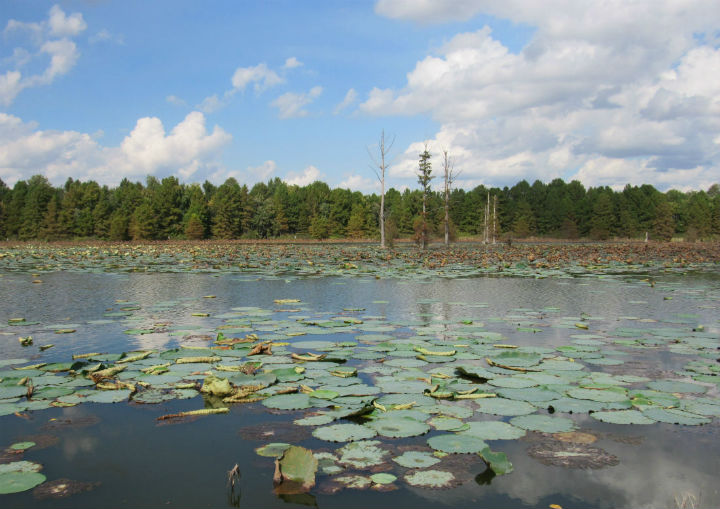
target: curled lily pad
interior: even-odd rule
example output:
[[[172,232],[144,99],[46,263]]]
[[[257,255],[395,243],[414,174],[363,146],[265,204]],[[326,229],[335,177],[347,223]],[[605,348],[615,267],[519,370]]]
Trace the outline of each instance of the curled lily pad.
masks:
[[[508,459],[505,453],[491,451],[489,447],[487,447],[478,453],[490,468],[496,475],[504,475],[513,471],[513,465]]]
[[[347,442],[367,439],[373,437],[377,434],[375,430],[365,426],[356,424],[337,424],[314,429],[313,436],[322,440],[333,442]]]
[[[451,472],[436,470],[421,470],[404,476],[404,480],[409,484],[413,486],[419,487],[439,489],[452,487],[454,485],[455,477]]]
[[[286,449],[281,457],[276,460],[276,471],[274,477],[274,481],[277,485],[287,481],[299,484],[298,488],[301,493],[307,491],[315,485],[315,477],[318,466],[318,461],[310,450],[297,446],[291,446]]]

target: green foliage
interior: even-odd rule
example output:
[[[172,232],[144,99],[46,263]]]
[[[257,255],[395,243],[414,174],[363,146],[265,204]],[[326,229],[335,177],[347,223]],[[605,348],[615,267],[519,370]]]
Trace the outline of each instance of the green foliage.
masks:
[[[303,187],[288,184],[276,178],[249,188],[231,178],[218,187],[212,184],[182,184],[176,177],[148,178],[145,185],[124,180],[115,188],[68,179],[62,187],[53,187],[46,178],[38,175],[15,183],[11,190],[0,180],[0,237],[25,240],[95,238],[117,241],[163,239],[179,237],[229,239],[308,235],[319,240],[334,237],[361,238],[378,235],[380,197],[342,189],[330,189],[327,184],[317,181]],[[706,191],[681,192],[673,190],[662,193],[649,185],[627,186],[619,193],[607,187],[585,189],[580,182],[556,179],[549,183],[520,181],[514,186],[501,189],[479,186],[471,190],[455,189],[449,194],[451,235],[483,235],[486,197],[497,198],[496,235],[506,231],[517,237],[544,236],[573,239],[585,236],[606,239],[614,235],[630,238],[643,238],[646,231],[655,240],[669,240],[676,235],[691,241],[711,239],[720,235],[720,187],[716,184]],[[426,150],[419,156],[418,179],[420,189],[399,191],[389,188],[385,195],[386,243],[401,236],[414,237],[422,246],[443,223],[444,197],[429,188],[432,179],[431,154]]]

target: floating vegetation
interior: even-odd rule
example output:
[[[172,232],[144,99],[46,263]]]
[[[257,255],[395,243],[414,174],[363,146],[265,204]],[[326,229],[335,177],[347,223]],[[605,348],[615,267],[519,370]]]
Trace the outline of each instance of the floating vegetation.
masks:
[[[527,451],[528,455],[547,465],[557,466],[575,469],[596,469],[619,464],[618,458],[602,449],[579,443],[570,443],[558,441],[547,441],[530,446]]]
[[[473,478],[487,464],[483,479],[514,472],[501,442],[533,438],[527,453],[544,464],[582,469],[616,465],[620,459],[591,444],[610,435],[576,430],[579,424],[626,433],[620,427],[645,425],[645,430],[709,424],[720,415],[717,324],[705,314],[672,312],[683,296],[717,308],[718,291],[707,300],[708,291],[642,283],[643,298],[629,316],[606,318],[578,310],[566,313],[550,305],[500,310],[493,304],[447,301],[417,293],[406,316],[398,314],[394,298],[371,301],[368,292],[347,306],[335,301],[315,309],[309,296],[291,285],[275,287],[252,306],[216,309],[225,299],[208,294],[149,304],[112,301],[102,320],[46,325],[23,318],[10,318],[4,331],[12,340],[12,354],[0,362],[0,417],[41,419],[43,409],[113,403],[143,408],[153,420],[172,422],[224,413],[265,415],[269,421],[239,429],[239,436],[254,443],[257,464],[275,461],[275,492],[286,500],[316,503],[307,491],[353,489],[391,490],[406,485],[428,489],[449,489]],[[234,245],[212,251],[200,246],[181,258],[162,247],[138,249],[132,261],[109,252],[115,271],[146,271],[211,272],[241,286],[260,278],[285,284],[297,278],[352,275],[360,285],[391,278],[405,284],[493,275],[522,278],[552,278],[558,285],[571,277],[595,294],[610,285],[641,286],[635,272],[672,273],[710,270],[708,259],[648,261],[633,249],[634,263],[610,256],[590,265],[571,249],[547,248],[531,262],[514,259],[525,249],[430,251],[421,257],[414,252],[331,246],[327,251],[299,245],[297,251]],[[63,479],[50,482],[28,465],[5,473],[5,490],[34,490],[38,498],[52,497],[47,493],[78,493],[91,484]],[[84,324],[110,329],[125,342],[120,348],[97,342],[74,355],[58,336],[58,347],[49,352],[30,343],[20,348],[17,333],[43,344],[49,334],[81,332],[63,339],[70,342],[89,330]],[[89,256],[70,249],[56,256],[57,270],[103,268],[104,249],[94,248]],[[3,462],[31,455],[41,444],[30,437],[14,437]],[[98,419],[68,414],[46,422],[45,430],[96,424]],[[13,250],[0,260],[7,272],[26,270],[38,261]],[[642,316],[647,302],[662,303],[670,309],[668,316]],[[657,353],[671,357],[666,366],[649,366],[644,356]],[[209,416],[207,420],[224,426],[232,420]],[[672,291],[676,299],[666,303],[659,292]],[[594,247],[577,247],[577,253],[598,253]]]
[[[33,497],[39,500],[50,499],[59,499],[68,497],[80,493],[92,490],[99,486],[100,482],[85,482],[67,479],[63,478],[52,481],[46,482],[36,487],[33,491]]]

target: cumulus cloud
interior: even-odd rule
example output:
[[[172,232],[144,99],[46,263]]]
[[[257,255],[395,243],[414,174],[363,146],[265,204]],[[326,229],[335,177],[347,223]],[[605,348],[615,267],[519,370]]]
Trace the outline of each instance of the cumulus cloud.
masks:
[[[231,136],[217,125],[209,133],[206,127],[204,114],[193,111],[167,133],[160,119],[153,117],[139,118],[134,128],[117,147],[104,147],[90,134],[73,131],[49,131],[38,130],[36,124],[26,123],[12,115],[0,113],[0,178],[11,184],[20,179],[40,172],[55,184],[61,183],[68,177],[95,180],[102,184],[116,184],[124,177],[135,179],[159,173],[175,173],[187,180],[201,168],[216,168],[221,149],[231,140]]]
[[[340,188],[353,190],[354,191],[361,191],[366,193],[370,193],[379,191],[379,184],[377,180],[358,174],[353,174],[346,177],[339,185]]]
[[[354,104],[357,99],[357,93],[354,88],[350,88],[346,94],[343,100],[334,108],[333,112],[336,116],[338,114],[353,104]]]
[[[291,69],[303,66],[304,64],[301,62],[295,57],[290,57],[286,59],[284,66],[285,69]]]
[[[186,106],[187,104],[185,100],[175,95],[168,95],[166,98],[166,102],[173,105],[178,106]]]
[[[310,165],[304,169],[302,173],[298,174],[295,172],[288,172],[283,179],[288,185],[306,186],[322,178],[323,174],[314,166]]]
[[[56,77],[66,74],[74,67],[79,57],[76,44],[68,38],[78,35],[86,29],[87,25],[80,13],[73,13],[68,17],[57,4],[49,10],[48,19],[42,22],[24,22],[13,19],[9,20],[4,30],[5,37],[9,37],[18,32],[28,32],[37,48],[34,53],[23,47],[14,47],[12,60],[16,67],[0,75],[0,103],[8,107],[21,91],[28,88],[52,83]],[[49,62],[46,69],[40,74],[23,75],[21,68],[33,59],[48,58]]]
[[[278,116],[283,119],[303,117],[308,115],[308,111],[303,108],[311,103],[322,94],[323,88],[319,86],[315,86],[306,93],[295,93],[289,92],[280,96],[270,104],[278,109]]]
[[[241,67],[237,68],[231,79],[232,84],[235,90],[243,91],[249,84],[253,84],[255,92],[259,93],[284,81],[276,72],[269,69],[265,63],[261,63],[251,67]]]
[[[483,13],[536,27],[532,39],[518,54],[511,51],[486,27],[474,32],[457,34],[432,54],[416,63],[402,89],[373,88],[358,109],[370,115],[429,115],[442,124],[430,145],[448,147],[465,179],[497,185],[512,184],[516,178],[549,180],[559,175],[582,179],[588,185],[601,182],[618,186],[635,179],[626,173],[634,170],[647,182],[663,187],[703,187],[709,175],[720,173],[720,154],[716,141],[720,133],[720,48],[702,42],[705,31],[711,35],[720,22],[720,12],[712,0],[626,2],[618,0],[603,2],[500,0],[380,0],[375,12],[388,17],[426,23],[464,19]],[[393,170],[399,175],[409,176],[421,149],[412,144]]]
[[[73,13],[68,17],[58,5],[55,5],[50,9],[48,22],[50,34],[54,36],[62,37],[69,36],[76,36],[85,30],[88,27],[81,13]]]

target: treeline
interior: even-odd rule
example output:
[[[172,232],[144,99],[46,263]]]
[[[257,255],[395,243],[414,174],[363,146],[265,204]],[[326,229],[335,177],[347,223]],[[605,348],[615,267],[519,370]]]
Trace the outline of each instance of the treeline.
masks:
[[[11,189],[0,179],[0,239],[49,240],[94,238],[109,240],[270,238],[292,236],[323,238],[369,238],[378,236],[380,197],[338,188],[332,189],[320,180],[303,187],[287,184],[278,178],[249,187],[230,178],[218,186],[206,181],[202,184],[181,184],[176,177],[162,178],[148,177],[145,185],[124,180],[116,187],[101,186],[94,181],[82,182],[70,179],[60,188],[53,187],[44,176],[37,175],[27,180],[18,181]],[[682,235],[686,240],[707,239],[720,235],[720,187],[716,184],[706,191],[684,193],[674,190],[662,193],[650,185],[628,186],[617,192],[608,187],[586,188],[578,181],[568,183],[556,178],[550,183],[522,181],[509,188],[489,188],[479,186],[472,190],[454,189],[450,195],[451,231],[456,235],[484,236],[488,195],[497,210],[495,225],[498,238],[538,236],[573,239],[583,237],[606,239],[613,237],[644,238],[647,231],[651,238],[663,240]],[[422,191],[389,189],[385,196],[386,234],[391,238],[416,234],[422,206]],[[437,231],[443,230],[444,198],[441,193],[431,192],[428,198],[428,223]]]

